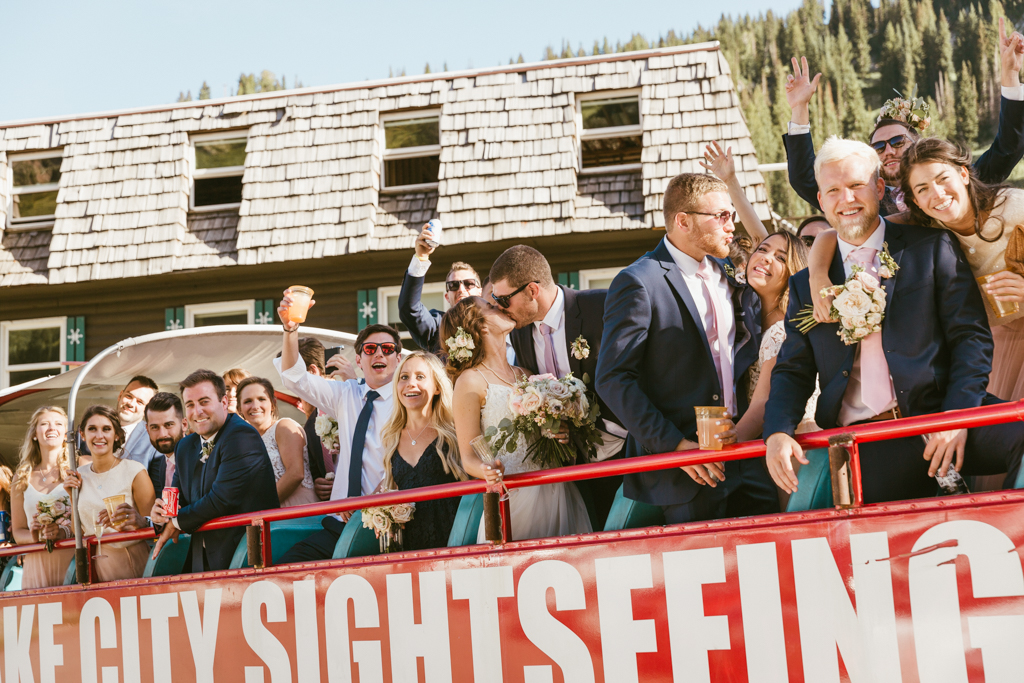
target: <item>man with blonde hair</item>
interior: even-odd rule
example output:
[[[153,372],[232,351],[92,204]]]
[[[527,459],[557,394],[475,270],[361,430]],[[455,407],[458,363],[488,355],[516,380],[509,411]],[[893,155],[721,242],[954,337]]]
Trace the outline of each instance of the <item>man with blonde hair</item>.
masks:
[[[658,247],[616,275],[606,298],[602,351],[597,368],[597,390],[629,431],[624,454],[630,457],[698,448],[695,406],[724,406],[735,420],[747,409],[747,392],[737,392],[736,382],[757,358],[760,341],[760,316],[750,290],[733,279],[728,258],[734,231],[735,215],[726,184],[710,175],[685,173],[670,180],[663,199],[666,235]],[[761,459],[753,459],[625,475],[624,496],[662,508],[668,524],[778,512],[778,497]],[[735,441],[735,430],[718,435],[723,444]]]
[[[791,277],[785,340],[773,371],[764,424],[769,471],[778,486],[791,493],[798,487],[791,459],[808,462],[793,436],[818,379],[821,389],[814,422],[825,429],[978,406],[1000,401],[986,392],[994,345],[979,291],[957,241],[948,231],[891,223],[878,216],[885,187],[878,156],[866,144],[833,136],[825,142],[815,162],[819,201],[831,226],[838,232],[839,243],[829,274],[833,282],[845,282],[857,265],[879,280],[886,294],[881,329],[848,346],[837,334],[837,323],[819,324],[804,333],[792,322],[812,299],[807,270]],[[1024,425],[1015,423],[967,430],[954,430],[916,437],[860,444],[860,460],[865,503],[934,496],[936,489],[935,475],[945,476],[951,467],[973,475],[1009,473],[1008,481],[1014,481],[1024,449]]]

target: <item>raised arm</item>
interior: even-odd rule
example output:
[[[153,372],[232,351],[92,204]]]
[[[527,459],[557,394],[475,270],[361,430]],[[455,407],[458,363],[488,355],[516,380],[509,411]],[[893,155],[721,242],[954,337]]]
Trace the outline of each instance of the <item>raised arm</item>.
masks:
[[[817,197],[817,185],[814,173],[815,155],[809,125],[809,104],[816,90],[821,77],[820,73],[811,78],[806,57],[802,57],[800,61],[792,57],[793,73],[787,76],[786,91],[786,99],[792,111],[791,121],[786,134],[783,139],[787,154],[789,181],[795,192],[812,207],[821,210]]]
[[[829,272],[838,244],[837,232],[833,229],[821,232],[816,236],[808,257],[808,268],[811,296],[814,308],[814,317],[820,323],[836,322],[830,316],[831,303],[834,297],[830,296],[824,297],[820,296],[821,290],[839,283],[832,283],[829,278]]]
[[[429,225],[424,225],[416,240],[415,253],[405,275],[398,299],[399,317],[403,324],[407,327],[414,342],[423,349],[432,349],[438,346],[439,323],[421,301],[423,285],[426,273],[430,266],[429,258],[434,249],[427,244]]]
[[[973,165],[981,181],[989,183],[999,183],[1004,181],[1024,155],[1024,89],[1020,85],[1019,75],[1024,63],[1024,39],[1018,31],[1006,36],[1004,18],[999,18],[999,41],[1002,93],[997,134],[991,146]]]
[[[719,142],[715,141],[706,146],[704,161],[698,161],[700,165],[709,170],[727,185],[730,197],[738,215],[740,221],[756,245],[767,237],[768,233],[747,196],[737,177],[731,146],[724,150]]]

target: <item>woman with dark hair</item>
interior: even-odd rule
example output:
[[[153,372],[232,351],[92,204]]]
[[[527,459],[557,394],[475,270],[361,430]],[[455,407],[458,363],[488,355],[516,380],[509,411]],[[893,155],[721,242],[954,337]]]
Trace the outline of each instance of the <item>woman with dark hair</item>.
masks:
[[[468,297],[456,304],[443,317],[440,328],[442,347],[448,350],[448,371],[454,382],[454,416],[460,456],[466,473],[493,485],[500,483],[505,473],[513,474],[541,469],[527,454],[528,445],[521,435],[514,452],[501,452],[491,464],[480,460],[470,443],[490,427],[496,427],[504,419],[513,417],[508,401],[517,381],[527,375],[523,369],[509,365],[506,354],[505,337],[516,326],[501,309],[479,297]],[[510,494],[513,539],[518,540],[592,532],[587,510],[575,485],[571,482],[513,489]],[[484,540],[482,523],[478,539]]]
[[[238,388],[241,382],[252,376],[249,372],[242,368],[234,368],[227,371],[222,375],[226,388],[226,394],[229,400],[228,411],[234,413],[238,413]]]
[[[908,223],[949,230],[955,234],[975,278],[990,276],[982,291],[999,302],[1024,303],[1024,278],[1020,273],[1023,264],[1007,263],[1005,256],[1009,240],[1016,226],[1024,224],[1024,190],[981,182],[971,164],[971,153],[964,147],[940,138],[924,138],[911,145],[904,155],[899,178],[904,195],[909,199],[906,212],[885,219],[898,223]],[[997,316],[987,295],[986,307],[995,345],[988,392],[1004,400],[1024,399],[1024,310],[1001,317]],[[819,236],[811,253],[810,270],[812,292],[831,285],[827,271],[837,248],[835,232],[829,231]],[[820,321],[826,319],[830,299],[815,300],[815,317]]]
[[[150,525],[145,517],[149,515],[155,500],[153,485],[145,467],[138,462],[122,457],[125,434],[115,411],[104,405],[92,405],[85,411],[80,424],[80,432],[92,455],[92,462],[78,468],[78,473],[68,473],[63,486],[69,491],[79,488],[78,508],[84,534],[95,535],[98,528],[103,532],[132,531]],[[149,549],[147,541],[130,541],[126,542],[103,544],[101,554],[95,558],[94,569],[97,580],[102,582],[141,577],[148,559]],[[112,518],[109,512],[108,501],[114,508]]]
[[[299,424],[288,418],[280,418],[273,386],[269,380],[257,377],[248,377],[240,381],[237,388],[238,414],[259,432],[265,445],[273,467],[280,506],[285,507],[314,503],[319,501],[314,491],[314,484],[310,471],[305,432]]]

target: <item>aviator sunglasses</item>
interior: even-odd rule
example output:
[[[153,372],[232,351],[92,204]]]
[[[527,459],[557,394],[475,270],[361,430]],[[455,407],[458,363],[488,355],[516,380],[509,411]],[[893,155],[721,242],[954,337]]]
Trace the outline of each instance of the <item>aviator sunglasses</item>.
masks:
[[[901,134],[886,140],[881,140],[874,142],[870,145],[877,153],[881,154],[885,149],[887,144],[895,150],[900,148],[907,142],[907,135]]]
[[[531,281],[533,282],[528,282],[509,294],[505,295],[495,295],[492,290],[491,296],[492,298],[502,309],[508,309],[512,298],[527,288],[531,284],[539,284],[539,281]]]
[[[479,282],[473,278],[462,280],[455,279],[447,281],[445,284],[447,292],[455,292],[459,291],[461,287],[465,287],[467,291],[468,291],[474,288],[479,288],[480,286]]]
[[[361,350],[362,354],[367,355],[374,355],[377,351],[379,347],[384,356],[389,356],[397,352],[397,344],[393,342],[374,343],[376,342],[366,342],[362,345]]]

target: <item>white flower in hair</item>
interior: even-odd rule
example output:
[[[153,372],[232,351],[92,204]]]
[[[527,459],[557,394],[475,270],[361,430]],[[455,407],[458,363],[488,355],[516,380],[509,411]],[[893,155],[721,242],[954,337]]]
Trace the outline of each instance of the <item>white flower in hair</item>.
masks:
[[[445,343],[448,349],[448,355],[451,362],[455,365],[460,365],[472,359],[475,348],[475,344],[471,336],[462,327],[458,327],[455,335],[446,339]]]

